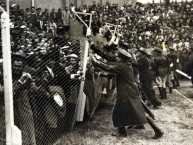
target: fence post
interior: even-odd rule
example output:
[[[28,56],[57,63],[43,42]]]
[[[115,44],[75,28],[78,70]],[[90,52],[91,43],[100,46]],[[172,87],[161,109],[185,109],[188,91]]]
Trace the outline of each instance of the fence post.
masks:
[[[6,145],[20,145],[22,144],[21,135],[21,131],[14,125],[14,121],[13,102],[13,96],[12,77],[11,56],[10,36],[10,32],[9,15],[4,11],[2,15],[1,16],[1,27],[2,35],[1,33],[2,41],[3,60],[3,66],[4,84],[4,89],[5,107],[5,113],[6,131]]]
[[[35,5],[35,1],[33,0],[31,0],[31,4],[33,8]]]
[[[80,85],[80,89],[79,93],[78,102],[77,112],[76,121],[83,121],[85,106],[86,100],[86,96],[83,91],[84,90],[85,76],[87,67],[88,55],[89,44],[88,40],[85,40],[85,47],[84,51],[83,64],[83,74]]]
[[[9,15],[9,8],[10,4],[9,0],[6,0],[6,10]]]

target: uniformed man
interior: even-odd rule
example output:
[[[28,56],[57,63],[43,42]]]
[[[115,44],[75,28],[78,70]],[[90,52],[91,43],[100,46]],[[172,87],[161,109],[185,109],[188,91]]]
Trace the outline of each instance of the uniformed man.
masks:
[[[157,126],[150,117],[146,118],[144,109],[140,100],[138,87],[135,80],[133,73],[133,69],[131,61],[132,57],[128,52],[121,48],[118,48],[119,53],[118,54],[118,58],[116,63],[109,65],[106,64],[96,60],[96,59],[93,55],[92,60],[94,66],[108,72],[115,73],[116,75],[117,91],[116,102],[113,111],[113,123],[115,127],[118,127],[118,131],[121,136],[127,136],[127,134],[125,126],[136,125],[140,125],[144,124],[148,122],[155,132],[155,136],[152,138],[156,139],[160,138],[163,134],[163,133]]]
[[[155,73],[155,77],[161,97],[161,99],[165,99],[167,98],[166,89],[166,84],[167,76],[169,72],[169,63],[167,58],[162,53],[162,49],[157,47],[154,50],[154,60],[153,69]]]

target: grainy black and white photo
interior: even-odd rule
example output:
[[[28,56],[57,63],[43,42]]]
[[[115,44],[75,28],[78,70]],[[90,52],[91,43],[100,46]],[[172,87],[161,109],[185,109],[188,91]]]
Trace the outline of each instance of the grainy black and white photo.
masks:
[[[193,145],[193,0],[0,0],[0,75],[0,145]]]

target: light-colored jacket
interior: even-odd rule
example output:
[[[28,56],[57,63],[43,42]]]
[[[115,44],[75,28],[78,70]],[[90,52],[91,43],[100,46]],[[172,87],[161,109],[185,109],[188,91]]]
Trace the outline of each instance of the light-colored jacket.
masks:
[[[62,13],[62,18],[64,27],[65,26],[69,26],[70,24],[70,11],[67,11],[66,13],[65,9]]]

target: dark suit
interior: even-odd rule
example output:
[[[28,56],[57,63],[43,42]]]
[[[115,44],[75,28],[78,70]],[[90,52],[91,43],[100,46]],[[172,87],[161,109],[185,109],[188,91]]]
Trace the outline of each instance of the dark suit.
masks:
[[[155,92],[153,88],[153,81],[154,77],[152,71],[150,69],[150,64],[148,58],[144,55],[140,57],[137,63],[137,67],[139,72],[140,81],[142,89],[142,90],[144,93],[145,97],[148,97],[145,99],[147,99],[151,102],[154,107],[156,107],[161,104],[158,100],[155,95]]]

